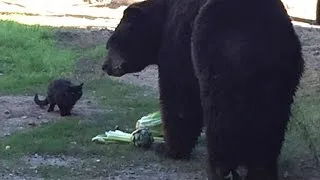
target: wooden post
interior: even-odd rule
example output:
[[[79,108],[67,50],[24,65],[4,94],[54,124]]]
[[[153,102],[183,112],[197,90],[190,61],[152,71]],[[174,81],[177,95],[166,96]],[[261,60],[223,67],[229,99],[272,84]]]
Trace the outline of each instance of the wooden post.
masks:
[[[318,26],[320,23],[320,0],[317,0],[316,7],[316,18],[315,22]]]

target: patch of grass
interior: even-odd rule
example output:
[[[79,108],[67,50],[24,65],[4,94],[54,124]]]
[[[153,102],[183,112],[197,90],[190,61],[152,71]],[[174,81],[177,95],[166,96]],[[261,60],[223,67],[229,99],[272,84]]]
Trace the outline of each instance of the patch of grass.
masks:
[[[88,117],[89,123],[81,123],[80,119],[75,117],[71,118],[66,118],[55,123],[49,123],[42,126],[26,132],[15,132],[12,136],[0,139],[0,156],[4,161],[15,162],[14,168],[29,166],[18,164],[20,157],[30,154],[49,155],[64,155],[76,157],[84,160],[84,164],[80,167],[75,169],[56,167],[57,166],[39,166],[37,175],[49,179],[56,179],[64,177],[63,179],[74,179],[74,177],[82,179],[89,179],[95,176],[105,176],[109,173],[113,173],[116,170],[120,170],[121,166],[131,164],[142,165],[159,160],[152,152],[139,149],[128,143],[104,144],[91,143],[91,139],[95,136],[103,133],[108,130],[113,130],[117,124],[122,131],[131,132],[134,128],[136,121],[144,115],[158,110],[158,104],[155,95],[146,89],[138,87],[115,82],[109,79],[93,81],[87,84],[87,88],[86,95],[91,95],[100,102],[101,106],[106,112]],[[34,175],[34,169],[31,173],[28,168],[22,168],[26,174]],[[94,159],[96,158],[101,159],[98,164]],[[4,149],[8,144],[11,149]]]
[[[135,122],[144,115],[158,110],[158,106],[156,98],[153,94],[146,94],[146,90],[142,88],[133,86],[129,86],[125,84],[114,82],[109,79],[98,81],[94,81],[88,84],[88,91],[91,92],[95,91],[94,96],[100,102],[102,107],[106,109],[104,113],[91,116],[87,121],[91,121],[93,123],[85,124],[79,123],[79,119],[75,118],[67,118],[61,122],[47,124],[28,132],[18,132],[11,136],[0,141],[0,156],[12,156],[26,154],[30,153],[31,154],[37,153],[42,154],[68,154],[77,155],[100,154],[107,156],[113,156],[128,153],[128,147],[131,151],[132,145],[121,145],[121,150],[113,147],[120,145],[105,146],[107,145],[98,145],[91,142],[91,138],[108,130],[112,130],[117,124],[123,130],[128,129],[134,129]],[[10,145],[10,150],[5,150],[5,145]]]
[[[296,161],[300,162],[302,158],[309,165],[319,165],[319,157],[320,143],[319,139],[320,135],[319,128],[320,130],[320,115],[319,111],[320,107],[320,97],[315,95],[311,97],[303,97],[297,98],[296,102],[292,109],[293,116],[290,123],[289,122],[288,130],[286,134],[286,138],[284,144],[281,160],[283,163]]]
[[[157,97],[155,93],[145,88],[138,87],[138,86],[121,83],[113,81],[107,78],[100,80],[94,80],[87,84],[87,90],[91,92],[93,96],[99,98],[101,105],[111,107],[115,107],[119,109],[135,109],[135,107],[143,107],[147,109],[151,108],[155,108],[156,101]]]
[[[158,105],[156,95],[152,93],[147,89],[116,82],[107,78],[102,80],[85,81],[84,95],[91,97],[100,102],[101,108],[105,109],[105,112],[88,117],[87,121],[91,123],[80,123],[84,120],[74,117],[65,118],[58,122],[45,124],[40,127],[24,132],[16,132],[9,137],[1,138],[0,145],[0,156],[11,162],[18,162],[20,157],[29,154],[40,154],[59,155],[63,154],[85,158],[97,155],[107,159],[106,162],[114,161],[118,162],[113,164],[108,163],[108,167],[120,165],[126,159],[118,157],[136,156],[135,153],[140,150],[135,148],[129,144],[118,144],[102,145],[91,142],[91,138],[108,130],[112,130],[116,125],[120,126],[120,129],[129,132],[134,129],[136,121],[144,115],[158,110]],[[72,71],[75,57],[81,56],[95,60],[100,59],[105,55],[105,45],[100,45],[82,52],[57,49],[53,38],[52,29],[36,26],[26,26],[11,22],[1,21],[0,24],[0,51],[3,55],[4,59],[0,61],[1,65],[0,70],[4,75],[0,77],[0,93],[10,93],[33,92],[45,90],[47,85],[47,81],[60,76],[68,76]],[[71,170],[59,171],[59,168],[46,166],[38,171],[43,177],[54,178],[68,174]],[[10,149],[6,150],[5,146],[10,146]]]
[[[85,57],[95,60],[99,60],[106,56],[107,51],[106,50],[106,45],[104,44],[100,44],[102,45],[98,45],[92,48],[90,48],[84,52],[84,57]]]
[[[70,75],[72,71],[76,54],[70,50],[66,49],[57,49],[52,38],[52,28],[46,27],[42,27],[35,25],[32,26],[24,25],[9,21],[0,21],[0,52],[1,56],[0,61],[0,72],[3,74],[0,78],[0,92],[5,93],[12,93],[22,91],[29,87],[35,88],[40,85],[49,83],[47,82],[54,78],[62,76],[62,77]]]

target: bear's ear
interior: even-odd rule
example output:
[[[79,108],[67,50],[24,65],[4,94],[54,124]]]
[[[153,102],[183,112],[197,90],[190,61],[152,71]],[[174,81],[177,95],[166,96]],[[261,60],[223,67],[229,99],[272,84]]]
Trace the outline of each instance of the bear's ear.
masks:
[[[142,8],[136,5],[132,5],[130,6],[126,9],[125,10],[123,13],[124,15],[125,16],[129,18],[134,18],[139,16],[142,12]]]

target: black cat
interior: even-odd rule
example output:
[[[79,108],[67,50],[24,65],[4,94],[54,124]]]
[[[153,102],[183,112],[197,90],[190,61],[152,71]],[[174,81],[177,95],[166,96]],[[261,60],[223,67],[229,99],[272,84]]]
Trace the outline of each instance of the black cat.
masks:
[[[50,105],[47,111],[50,112],[54,110],[55,105],[58,105],[60,112],[61,116],[67,116],[71,115],[71,110],[76,103],[82,96],[82,90],[83,82],[79,85],[73,85],[70,81],[63,79],[57,79],[50,83],[48,87],[47,97],[43,100],[39,100],[38,95],[39,94],[35,94],[34,99],[35,103],[40,106],[44,106],[50,104]]]

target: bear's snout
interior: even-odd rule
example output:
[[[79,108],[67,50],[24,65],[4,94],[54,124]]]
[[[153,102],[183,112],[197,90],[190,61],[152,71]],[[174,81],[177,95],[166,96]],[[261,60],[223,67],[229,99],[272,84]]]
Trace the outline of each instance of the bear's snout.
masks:
[[[123,63],[115,63],[120,61],[116,61],[110,57],[109,57],[107,61],[102,65],[102,70],[108,74],[110,76],[120,77],[121,76],[125,74],[125,72],[123,68]]]

